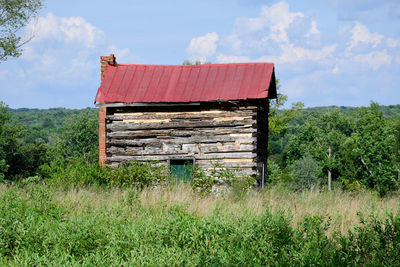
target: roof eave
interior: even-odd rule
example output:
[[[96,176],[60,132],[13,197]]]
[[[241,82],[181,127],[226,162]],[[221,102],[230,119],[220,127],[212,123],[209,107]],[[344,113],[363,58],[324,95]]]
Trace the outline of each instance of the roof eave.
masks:
[[[98,107],[139,107],[144,106],[142,107],[149,106],[172,106],[170,105],[179,106],[196,106],[200,105],[200,102],[180,103],[171,102],[169,103],[124,103],[119,102],[115,103],[95,103],[95,106]]]
[[[156,106],[198,106],[202,104],[203,103],[228,103],[235,104],[239,102],[240,101],[250,101],[266,99],[268,98],[256,98],[254,99],[248,99],[226,100],[215,100],[211,101],[193,102],[149,102],[125,103],[121,102],[107,103],[95,103],[96,108],[97,107],[137,107]]]

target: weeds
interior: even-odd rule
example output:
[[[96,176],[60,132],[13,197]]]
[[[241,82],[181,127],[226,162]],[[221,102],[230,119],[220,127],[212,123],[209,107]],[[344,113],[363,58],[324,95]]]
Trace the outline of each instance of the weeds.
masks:
[[[145,188],[141,190],[134,188],[123,189],[114,187],[106,189],[96,186],[66,190],[43,184],[29,184],[14,186],[1,186],[0,191],[0,264],[5,265],[85,265],[111,266],[132,265],[276,265],[299,266],[322,265],[334,266],[353,265],[399,265],[400,233],[399,198],[380,199],[371,194],[354,196],[344,192],[334,192],[304,191],[300,193],[271,189],[260,192],[250,191],[244,199],[235,199],[229,196],[199,196],[188,186]],[[361,212],[350,210],[342,204],[348,201]]]

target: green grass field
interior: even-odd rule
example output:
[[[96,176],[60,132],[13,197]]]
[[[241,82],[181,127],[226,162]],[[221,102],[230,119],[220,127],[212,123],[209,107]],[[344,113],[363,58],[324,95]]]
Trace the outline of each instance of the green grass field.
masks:
[[[272,188],[261,191],[251,191],[244,195],[231,194],[203,196],[193,193],[189,186],[179,186],[148,188],[139,192],[134,189],[87,187],[62,189],[50,185],[0,185],[0,265],[31,266],[84,265],[88,266],[183,265],[243,266],[272,265],[306,266],[315,265],[339,266],[348,265],[400,265],[400,203],[398,195],[381,199],[373,193],[367,192],[358,193],[309,191],[298,193]]]

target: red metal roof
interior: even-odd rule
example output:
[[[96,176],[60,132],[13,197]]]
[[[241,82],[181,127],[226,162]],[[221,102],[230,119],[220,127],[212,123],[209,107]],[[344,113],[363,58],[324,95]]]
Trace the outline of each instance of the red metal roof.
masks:
[[[120,64],[116,66],[109,65],[96,96],[95,103],[148,103],[171,102],[193,102],[235,100],[270,98],[276,98],[275,80],[273,63],[234,63],[232,64],[181,65],[150,65]]]

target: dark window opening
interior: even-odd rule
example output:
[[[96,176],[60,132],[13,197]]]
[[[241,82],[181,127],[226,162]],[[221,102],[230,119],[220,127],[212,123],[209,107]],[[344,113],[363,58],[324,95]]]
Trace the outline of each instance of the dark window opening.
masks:
[[[169,163],[170,169],[170,176],[178,180],[190,182],[192,178],[193,174],[193,159],[170,159]]]

